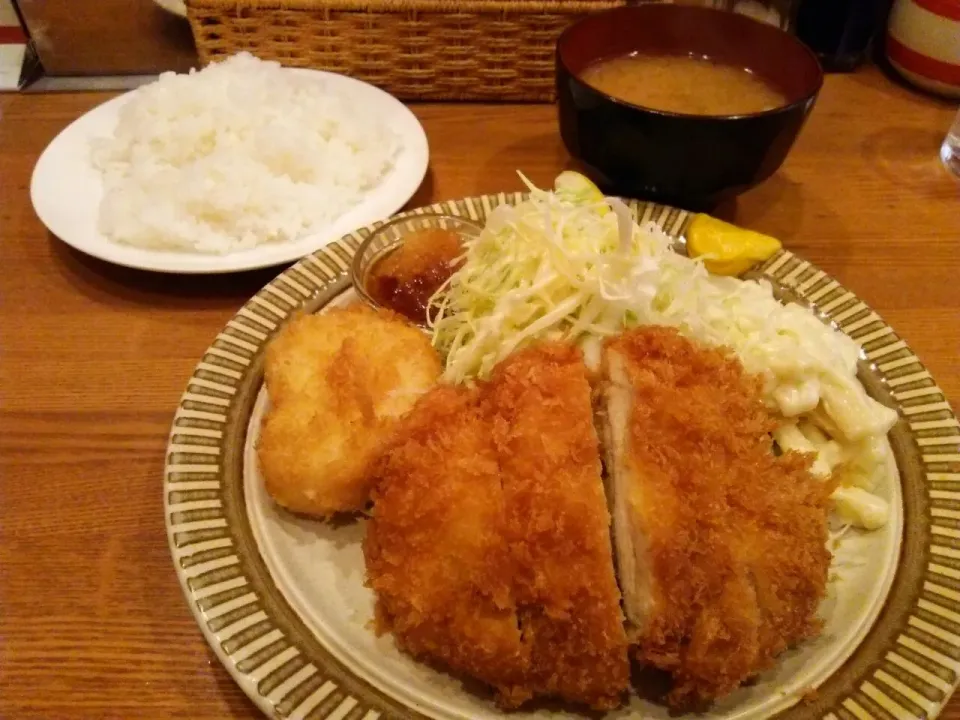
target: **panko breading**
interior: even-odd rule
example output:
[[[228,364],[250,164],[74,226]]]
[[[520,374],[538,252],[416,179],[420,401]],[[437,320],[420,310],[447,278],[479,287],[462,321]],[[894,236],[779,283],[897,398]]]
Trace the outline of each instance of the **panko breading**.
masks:
[[[382,461],[365,548],[369,585],[375,590],[381,629],[392,631],[399,645],[419,658],[441,662],[496,687],[501,706],[515,707],[533,696],[555,696],[602,710],[618,706],[629,682],[629,663],[610,545],[609,516],[605,502],[586,369],[578,351],[566,346],[542,345],[516,353],[498,367],[491,381],[475,389],[439,387],[423,398],[404,421]]]
[[[424,334],[400,316],[385,310],[375,311],[361,305],[334,309],[319,315],[301,315],[284,326],[266,349],[265,380],[271,404],[262,424],[257,450],[265,487],[277,503],[292,511],[319,516],[362,510],[368,502],[371,481],[371,467],[401,416],[437,381],[442,370],[439,357]]]
[[[639,661],[671,672],[675,683],[667,700],[677,708],[718,698],[769,666],[782,650],[820,631],[816,611],[825,593],[830,554],[827,548],[827,500],[832,487],[809,474],[809,458],[793,453],[775,457],[769,433],[776,423],[761,401],[760,379],[745,375],[739,362],[719,349],[702,348],[667,328],[642,328],[607,341],[604,352],[607,457],[612,486],[617,563],[630,628]]]
[[[393,631],[398,645],[420,659],[438,661],[459,672],[478,677],[510,694],[509,688],[518,683],[526,663],[511,585],[512,568],[508,548],[503,541],[505,513],[497,456],[487,420],[481,414],[478,392],[440,385],[422,398],[398,429],[397,438],[384,455],[373,495],[374,505],[364,545],[368,582],[377,594],[377,617],[379,629]]]
[[[506,509],[506,536],[517,570],[512,584],[525,644],[531,651],[528,683],[537,694],[554,695],[600,709],[617,707],[630,678],[619,592],[613,570],[609,516],[602,480],[598,441],[593,422],[590,385],[580,352],[570,345],[544,344],[512,355],[495,369],[485,395],[497,450]]]

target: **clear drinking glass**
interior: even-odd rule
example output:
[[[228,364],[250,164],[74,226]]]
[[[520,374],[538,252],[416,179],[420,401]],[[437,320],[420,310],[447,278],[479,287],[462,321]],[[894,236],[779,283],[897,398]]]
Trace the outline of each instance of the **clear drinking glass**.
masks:
[[[942,144],[940,154],[941,159],[945,167],[960,181],[960,110],[959,108],[957,114]]]

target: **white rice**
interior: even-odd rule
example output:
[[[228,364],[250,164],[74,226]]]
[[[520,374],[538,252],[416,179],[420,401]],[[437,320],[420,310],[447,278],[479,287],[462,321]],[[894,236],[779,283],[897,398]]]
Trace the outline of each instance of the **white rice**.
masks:
[[[99,230],[112,240],[140,247],[221,254],[269,243],[292,241],[335,219],[353,206],[391,170],[399,145],[397,136],[369,111],[327,91],[322,80],[282,69],[278,63],[262,61],[247,53],[240,54],[191,74],[164,73],[156,82],[140,89],[122,108],[114,137],[93,140],[93,164],[103,172],[105,191],[99,214]]]

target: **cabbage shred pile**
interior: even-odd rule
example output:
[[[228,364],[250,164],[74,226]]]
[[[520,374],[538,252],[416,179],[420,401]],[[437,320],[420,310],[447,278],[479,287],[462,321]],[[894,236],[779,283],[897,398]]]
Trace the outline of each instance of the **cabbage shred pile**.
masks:
[[[653,225],[637,233],[629,210],[621,201],[611,198],[600,203],[578,204],[558,193],[544,192],[531,186],[531,200],[516,206],[500,205],[490,214],[482,234],[468,242],[463,265],[432,299],[434,343],[447,357],[445,379],[454,382],[487,377],[495,365],[518,348],[535,339],[548,338],[585,342],[621,332],[639,311],[645,315],[658,291],[663,265],[682,259],[670,251],[670,239]]]

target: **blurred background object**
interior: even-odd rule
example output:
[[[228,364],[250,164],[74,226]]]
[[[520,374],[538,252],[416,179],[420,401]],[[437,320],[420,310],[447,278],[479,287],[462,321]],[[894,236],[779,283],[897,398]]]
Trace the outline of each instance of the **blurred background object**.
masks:
[[[851,71],[861,64],[867,57],[871,42],[881,28],[884,15],[888,5],[887,0],[800,0],[795,19],[794,30],[799,38],[817,53],[819,60],[826,71]]]
[[[171,12],[182,17],[186,17],[186,9],[185,0],[152,0],[158,5],[169,12]]]
[[[555,96],[554,67],[557,38],[565,28],[586,14],[627,4],[625,0],[377,0],[189,0],[188,15],[202,65],[242,51],[289,66],[326,70],[344,74],[378,86],[402,100],[552,101]]]
[[[945,167],[960,181],[960,108],[955,116],[953,123],[947,134],[941,147],[940,157]]]
[[[678,4],[688,4],[712,7],[740,13],[792,32],[816,53],[824,69],[828,71],[851,71],[866,60],[872,42],[882,28],[891,0],[664,0]]]
[[[403,98],[487,99],[548,101],[552,99],[553,44],[560,31],[584,13],[621,5],[635,4],[636,0],[507,0],[370,0],[362,5],[354,0],[193,0],[188,14],[185,0],[1,0],[17,6],[50,85],[81,88],[85,78],[149,76],[167,70],[181,71],[242,49],[288,64],[343,72],[375,83]],[[706,5],[745,15],[794,33],[814,50],[826,71],[851,71],[866,59],[872,38],[880,38],[891,0],[650,0],[680,4]],[[960,0],[911,0],[900,5],[955,6]]]
[[[196,54],[189,26],[183,19],[147,0],[15,0],[46,74],[54,76],[88,76],[154,74],[166,70],[185,71],[196,64]]]
[[[27,35],[21,24],[12,0],[0,0],[0,90],[14,90],[19,87],[21,72],[27,48]]]
[[[647,0],[670,4],[691,5],[707,7],[735,12],[778,27],[785,30],[791,29],[796,11],[798,0]]]
[[[896,0],[889,17],[885,48],[888,60],[897,72],[914,85],[946,97],[960,98],[960,0]]]

